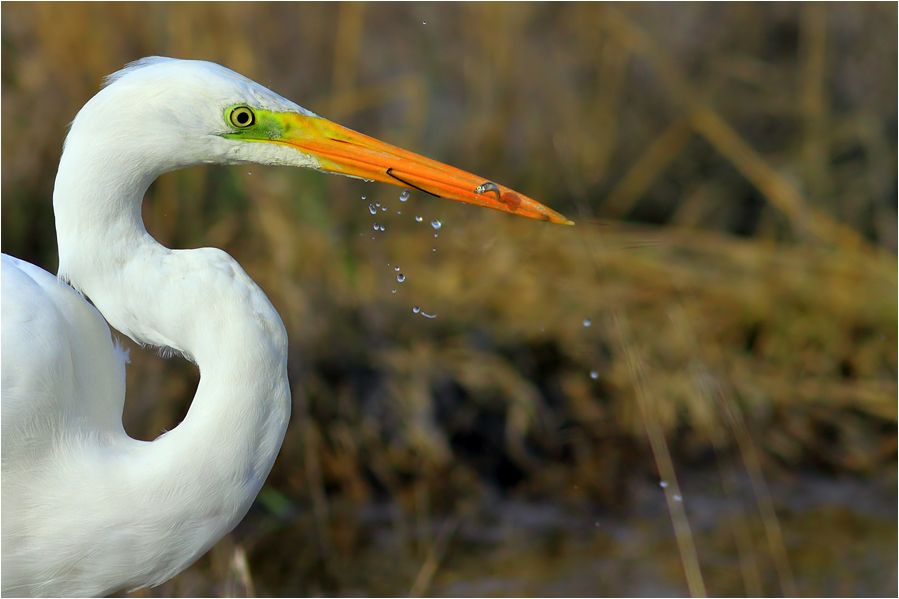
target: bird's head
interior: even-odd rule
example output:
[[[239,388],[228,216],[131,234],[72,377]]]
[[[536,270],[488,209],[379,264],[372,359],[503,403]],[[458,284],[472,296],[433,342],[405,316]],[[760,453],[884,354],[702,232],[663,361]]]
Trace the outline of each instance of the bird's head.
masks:
[[[143,59],[110,76],[104,89],[88,102],[73,123],[73,132],[95,133],[87,137],[117,137],[115,147],[132,147],[132,160],[153,161],[160,172],[199,163],[253,163],[298,166],[420,190],[431,195],[487,207],[530,218],[572,225],[567,218],[526,196],[485,179],[356,132],[314,114],[266,88],[226,68],[211,62],[154,57]]]

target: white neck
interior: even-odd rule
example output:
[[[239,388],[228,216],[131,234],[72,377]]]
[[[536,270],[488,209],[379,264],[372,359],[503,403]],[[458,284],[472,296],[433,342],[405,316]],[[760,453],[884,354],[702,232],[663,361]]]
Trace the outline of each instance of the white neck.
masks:
[[[186,418],[180,425],[150,444],[122,438],[111,462],[105,457],[95,465],[98,479],[121,487],[113,491],[130,500],[128,512],[99,511],[97,526],[121,530],[151,525],[163,538],[136,535],[126,542],[153,542],[146,549],[158,557],[158,564],[136,564],[135,586],[163,581],[193,561],[241,520],[267,477],[282,442],[290,411],[290,395],[286,371],[287,339],[283,323],[265,295],[230,256],[217,249],[170,250],[157,243],[146,231],[140,216],[142,198],[150,183],[167,167],[141,169],[133,156],[101,150],[110,144],[92,144],[72,131],[60,164],[54,196],[61,276],[89,297],[111,325],[139,343],[171,347],[198,363],[201,380]],[[132,548],[124,549],[134,555],[147,555]]]

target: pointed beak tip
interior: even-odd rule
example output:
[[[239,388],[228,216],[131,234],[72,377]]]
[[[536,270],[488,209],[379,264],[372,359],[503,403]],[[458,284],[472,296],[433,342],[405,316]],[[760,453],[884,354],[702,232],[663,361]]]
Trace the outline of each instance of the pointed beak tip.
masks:
[[[575,225],[575,221],[572,220],[560,213],[549,209],[551,213],[547,215],[544,215],[544,220],[545,220],[551,223],[566,226],[571,226]]]

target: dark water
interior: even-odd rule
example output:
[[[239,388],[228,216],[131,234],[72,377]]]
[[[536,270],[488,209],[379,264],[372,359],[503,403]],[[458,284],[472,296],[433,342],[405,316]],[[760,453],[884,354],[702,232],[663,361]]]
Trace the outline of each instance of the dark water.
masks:
[[[355,565],[362,585],[342,589],[341,594],[408,594],[412,591],[441,596],[688,596],[689,592],[663,491],[650,482],[633,492],[633,504],[619,513],[541,502],[498,500],[459,520],[449,519],[426,527],[428,551],[420,552],[417,562],[403,550],[405,542],[390,525],[384,527]],[[684,503],[697,550],[704,584],[710,596],[785,595],[792,587],[801,596],[895,596],[897,592],[897,498],[895,481],[876,482],[808,476],[782,480],[767,484],[777,521],[767,523],[781,534],[783,554],[774,544],[750,481],[735,477],[724,495],[719,475],[694,475],[681,482]]]
[[[138,593],[142,596],[241,596],[250,592],[262,596],[689,596],[690,592],[664,492],[657,481],[646,480],[623,491],[627,504],[604,509],[578,498],[576,487],[568,498],[536,501],[483,495],[445,517],[427,516],[427,507],[435,498],[423,498],[420,510],[400,509],[397,502],[361,510],[331,502],[316,518],[313,510],[302,509],[273,521],[269,510],[257,507],[239,528],[192,568],[160,587]],[[759,486],[738,472],[716,472],[681,474],[682,501],[701,570],[701,583],[710,596],[897,596],[897,480],[783,474]],[[234,555],[246,551],[249,574],[235,574]]]
[[[632,513],[624,516],[599,515],[591,522],[552,506],[509,503],[502,508],[493,529],[479,541],[473,526],[459,534],[470,541],[466,551],[447,558],[444,571],[434,577],[433,594],[474,596],[493,595],[573,596],[610,595],[639,596],[683,596],[689,594],[670,519],[661,493],[646,489]],[[879,492],[857,482],[804,479],[772,488],[788,563],[796,589],[802,595],[896,596],[897,590],[896,504],[895,485]],[[684,498],[707,591],[714,595],[784,594],[776,563],[777,553],[772,550],[750,489],[740,489],[741,499],[727,501],[705,492],[702,480],[686,484]],[[741,550],[738,537],[742,533],[747,544]]]

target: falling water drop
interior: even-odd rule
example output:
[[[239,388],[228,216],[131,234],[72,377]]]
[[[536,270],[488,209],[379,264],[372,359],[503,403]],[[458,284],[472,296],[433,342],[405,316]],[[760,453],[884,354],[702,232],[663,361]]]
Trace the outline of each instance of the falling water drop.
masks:
[[[659,486],[663,489],[667,488],[668,486],[668,482],[664,480],[662,480],[661,482],[660,480]]]
[[[421,308],[418,306],[413,306],[412,311],[414,314],[418,314],[421,312]]]
[[[406,276],[402,273],[401,272],[396,275],[396,279],[398,283],[402,283],[406,280]]]
[[[421,222],[423,221],[423,218],[420,216],[415,216],[415,221],[420,223]]]
[[[374,204],[369,204],[369,210],[370,214],[374,215],[377,213],[377,209]]]
[[[380,231],[382,232],[386,231],[386,229],[385,225],[380,225],[379,228]]]
[[[395,272],[400,272],[401,268],[402,267],[397,266],[394,268]]]
[[[410,194],[408,190],[405,190],[400,194],[399,199],[401,202],[405,202],[410,198]]]
[[[363,200],[363,201],[367,199],[367,196],[365,195],[361,195],[361,200]]]
[[[373,230],[378,231],[379,229],[379,225],[380,224],[376,223],[374,224],[373,225]]]
[[[591,326],[592,322],[592,320],[588,318],[584,318],[582,323],[584,328],[588,328]]]
[[[440,229],[442,227],[442,223],[439,219],[434,219],[431,223],[432,228],[436,231]]]
[[[590,373],[590,378],[594,380],[598,379],[598,372],[595,370],[591,370]]]
[[[676,502],[681,502],[683,499],[681,495],[679,494],[674,494],[673,499]]]

